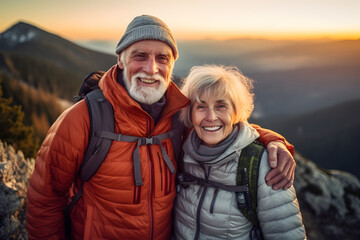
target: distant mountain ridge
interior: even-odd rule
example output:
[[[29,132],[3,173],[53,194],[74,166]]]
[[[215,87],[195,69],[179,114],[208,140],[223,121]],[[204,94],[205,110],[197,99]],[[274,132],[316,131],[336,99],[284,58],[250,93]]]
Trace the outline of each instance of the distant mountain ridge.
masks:
[[[255,121],[264,127],[269,128],[282,134],[293,144],[297,150],[307,157],[314,160],[320,166],[329,169],[341,169],[350,172],[360,178],[360,149],[358,143],[360,139],[360,99],[338,104],[334,106],[313,112],[294,117],[269,119],[260,121]]]
[[[311,40],[278,40],[280,41],[261,39],[235,39],[220,41],[211,40],[185,41],[178,41],[180,56],[176,63],[174,71],[177,75],[185,77],[188,73],[191,67],[195,65],[214,64],[232,65],[237,67],[246,75],[254,79],[255,83],[255,117],[264,118],[277,116],[296,115],[321,109],[342,102],[360,98],[360,40],[335,40],[331,39]]]
[[[19,53],[32,56],[47,61],[51,61],[67,68],[77,71],[82,71],[84,67],[98,67],[102,70],[106,70],[115,63],[114,59],[116,60],[115,56],[87,49],[57,35],[48,32],[30,24],[23,22],[19,22],[0,34],[0,51],[8,51],[14,53]],[[89,70],[94,72],[94,69]]]
[[[14,61],[13,65],[15,65],[20,73],[20,78],[26,82],[32,83],[29,78],[38,78],[42,76],[50,81],[56,81],[56,76],[62,75],[61,80],[57,84],[57,88],[67,88],[59,91],[52,89],[45,85],[46,90],[53,92],[60,96],[68,99],[76,94],[83,78],[92,71],[101,70],[106,70],[116,63],[116,58],[115,56],[94,51],[84,48],[69,41],[61,37],[43,30],[30,24],[23,22],[19,22],[0,34],[0,53]],[[37,74],[29,67],[25,67],[32,62],[38,65]],[[20,61],[22,66],[18,66]],[[50,72],[46,69],[51,68]]]
[[[10,49],[22,43],[29,41],[35,37],[39,37],[39,35],[42,35],[46,33],[42,30],[32,25],[28,24],[24,22],[19,22],[14,25],[1,34],[0,35],[0,50],[6,49]]]
[[[12,98],[14,104],[21,105],[25,115],[24,121],[28,125],[34,125],[36,136],[42,139],[46,134],[48,129],[64,109],[64,99],[71,104],[78,92],[84,78],[91,72],[98,70],[107,70],[116,63],[116,56],[102,53],[90,50],[73,43],[61,37],[24,22],[19,22],[0,34],[0,80],[3,91],[3,97],[8,98]]]

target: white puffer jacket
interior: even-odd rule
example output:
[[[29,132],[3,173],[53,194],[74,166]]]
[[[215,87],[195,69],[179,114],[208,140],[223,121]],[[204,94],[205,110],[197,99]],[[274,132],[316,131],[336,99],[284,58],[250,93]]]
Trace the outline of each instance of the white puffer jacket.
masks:
[[[261,228],[265,239],[284,239],[289,240],[302,239],[306,239],[305,231],[294,187],[287,190],[274,190],[265,183],[265,175],[269,172],[270,168],[268,164],[268,153],[265,151],[261,160],[258,184],[258,202],[257,213]],[[253,225],[245,218],[238,208],[235,193],[219,189],[217,195],[213,211],[213,213],[210,213],[210,208],[216,189],[208,186],[200,212],[200,232],[199,239],[249,239],[249,235]],[[241,123],[239,134],[234,144],[227,149],[222,155],[203,168],[199,164],[196,160],[192,159],[185,152],[184,163],[184,171],[192,175],[205,179],[205,172],[209,172],[209,180],[215,181],[228,185],[236,185],[236,179],[238,160],[242,149],[254,141],[259,135],[248,123]],[[197,228],[197,213],[200,200],[204,187],[199,185],[190,185],[186,188],[180,187],[175,204],[174,235],[175,239],[189,240],[194,239]]]

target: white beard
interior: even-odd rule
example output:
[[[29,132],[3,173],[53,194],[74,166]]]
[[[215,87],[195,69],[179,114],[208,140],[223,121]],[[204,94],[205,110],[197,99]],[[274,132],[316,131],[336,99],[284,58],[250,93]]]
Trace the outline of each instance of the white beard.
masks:
[[[153,75],[149,75],[145,73],[138,73],[132,76],[131,81],[131,83],[129,80],[127,76],[127,69],[124,65],[123,75],[123,79],[130,96],[135,100],[141,103],[148,104],[152,104],[160,100],[165,93],[168,87],[170,81],[165,81],[165,79],[161,76],[157,74]],[[155,87],[138,86],[137,78],[142,78],[155,79],[159,81],[160,85],[155,88]]]

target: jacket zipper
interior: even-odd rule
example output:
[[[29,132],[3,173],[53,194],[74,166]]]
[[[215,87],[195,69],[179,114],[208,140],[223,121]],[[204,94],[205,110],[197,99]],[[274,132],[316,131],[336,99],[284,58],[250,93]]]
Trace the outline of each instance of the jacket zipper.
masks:
[[[154,159],[151,159],[150,148],[148,145],[147,148],[149,163],[150,169],[149,167],[150,175],[149,173],[150,178],[149,185],[150,183],[149,190],[149,202],[148,200],[149,209],[150,229],[150,233],[149,239],[153,239],[153,213],[152,206],[153,186],[152,172],[153,170],[152,160]],[[166,117],[169,115],[172,115],[176,113],[180,108],[178,109],[173,111],[169,113],[165,116],[163,116],[158,120],[158,124]],[[151,121],[148,120],[147,123],[148,130],[147,135],[148,138],[150,136],[151,128]],[[165,185],[167,185],[167,177],[166,175],[165,182],[166,180]],[[165,186],[165,191],[167,188],[167,186]],[[170,181],[171,183],[171,178]]]
[[[150,147],[151,146],[147,145],[147,151],[149,162],[149,198],[148,202],[149,212],[149,222],[150,224],[149,229],[150,227],[149,235],[149,239],[153,239],[153,212],[152,207],[153,185],[152,173],[153,169],[151,156],[150,151]],[[147,137],[151,136],[150,135],[151,123],[150,121],[147,121],[148,126],[148,130]]]
[[[195,235],[194,239],[197,240],[199,239],[200,231],[200,223],[201,211],[202,207],[205,197],[208,188],[209,187],[205,186],[203,187],[203,191],[200,198],[197,210],[196,219],[196,228]],[[204,167],[205,180],[207,181],[209,177],[210,173],[211,167],[208,168],[208,172],[206,174],[206,170],[204,166],[203,169]],[[202,164],[201,166],[203,166]]]

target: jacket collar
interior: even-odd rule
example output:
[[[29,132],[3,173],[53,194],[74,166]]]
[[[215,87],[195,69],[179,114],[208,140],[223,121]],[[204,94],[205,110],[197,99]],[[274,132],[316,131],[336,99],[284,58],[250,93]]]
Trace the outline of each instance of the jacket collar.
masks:
[[[223,153],[216,158],[206,163],[205,165],[219,166],[229,161],[240,158],[239,157],[242,149],[244,148],[254,141],[259,137],[259,133],[248,123],[246,122],[243,122],[239,123],[239,129],[238,134],[233,144],[228,147]],[[184,160],[186,162],[197,163],[194,158],[193,160],[185,151],[186,156]],[[192,140],[190,137],[185,140],[184,146],[185,146],[190,143],[187,142]],[[194,131],[196,130],[191,130]]]
[[[112,105],[115,111],[117,111],[118,107],[125,107],[130,112],[134,113],[139,114],[139,109],[142,114],[152,115],[147,113],[138,102],[131,98],[128,93],[125,87],[122,78],[122,71],[116,64],[107,71],[99,83],[100,88],[103,90],[105,96]],[[159,103],[162,109],[162,111],[157,118],[159,119],[174,114],[182,108],[188,105],[190,102],[181,92],[174,82],[171,81],[163,99]],[[120,76],[121,81],[118,81],[119,77]]]

